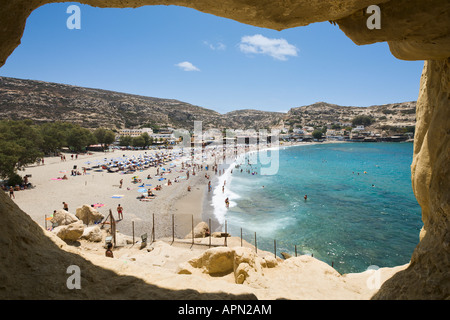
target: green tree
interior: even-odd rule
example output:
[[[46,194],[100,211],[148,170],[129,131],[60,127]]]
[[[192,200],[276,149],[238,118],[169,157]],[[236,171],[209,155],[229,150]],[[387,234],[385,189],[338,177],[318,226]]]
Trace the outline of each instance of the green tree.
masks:
[[[144,141],[144,147],[147,147],[152,144],[153,141],[152,136],[151,138],[147,132],[144,132],[141,136],[143,137]]]
[[[18,121],[14,121],[0,121],[0,177],[5,178],[12,177],[17,171],[22,169],[27,165],[35,162],[44,155],[40,148],[42,145],[42,137],[39,130],[33,124],[31,120]]]
[[[67,137],[68,131],[74,126],[70,123],[56,122],[51,123],[47,123],[39,126],[40,133],[42,137],[42,143],[41,150],[46,154],[54,153],[61,149],[62,147],[67,146]]]
[[[113,131],[103,128],[98,128],[93,133],[98,143],[102,145],[103,150],[109,145],[113,143],[115,140],[115,135]]]
[[[132,145],[132,137],[130,136],[120,136],[119,141],[119,145],[122,146],[127,147]]]
[[[322,131],[322,130],[317,129],[313,131],[312,136],[316,139],[322,139],[323,132]]]
[[[358,115],[360,116],[356,116],[352,121],[352,125],[354,126],[361,125],[368,126],[375,122],[374,118],[370,116],[364,115]]]
[[[67,143],[70,149],[76,152],[80,152],[87,147],[92,144],[96,144],[96,139],[95,137],[90,130],[81,127],[77,125],[68,132],[67,141]]]
[[[145,145],[145,140],[143,136],[142,135],[140,136],[134,137],[132,140],[132,145],[135,147],[144,147]]]

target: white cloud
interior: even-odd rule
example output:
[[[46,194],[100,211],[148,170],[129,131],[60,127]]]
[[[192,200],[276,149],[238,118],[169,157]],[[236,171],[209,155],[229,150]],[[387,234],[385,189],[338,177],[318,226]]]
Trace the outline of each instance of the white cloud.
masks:
[[[209,41],[204,41],[204,44],[207,46],[212,50],[224,50],[226,49],[226,45],[220,42],[219,42],[215,45],[208,42]]]
[[[199,69],[191,63],[187,61],[183,62],[181,62],[175,65],[185,71],[200,71],[200,69]]]
[[[258,34],[251,36],[246,36],[242,37],[239,46],[240,50],[245,53],[256,54],[263,54],[268,55],[278,60],[286,61],[288,56],[297,56],[298,48],[293,45],[288,43],[285,39],[280,39],[268,38]]]

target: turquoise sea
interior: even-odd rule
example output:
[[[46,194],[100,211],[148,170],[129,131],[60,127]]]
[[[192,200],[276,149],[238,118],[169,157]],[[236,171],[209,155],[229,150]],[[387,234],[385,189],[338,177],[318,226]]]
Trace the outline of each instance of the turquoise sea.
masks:
[[[412,191],[410,166],[412,161],[413,143],[334,143],[287,147],[277,151],[279,160],[278,173],[271,175],[261,175],[261,164],[248,165],[248,159],[238,159],[239,168],[234,163],[221,179],[226,181],[225,192],[222,193],[222,181],[216,188],[215,206],[214,213],[223,224],[226,220],[228,233],[239,237],[242,229],[243,238],[254,245],[256,232],[258,249],[274,252],[274,240],[276,240],[276,253],[285,252],[294,255],[296,245],[298,254],[311,254],[316,258],[334,266],[340,273],[363,272],[370,266],[391,267],[408,263],[413,251],[419,240],[419,233],[422,226],[421,211]],[[223,197],[229,197],[230,208],[224,208]]]

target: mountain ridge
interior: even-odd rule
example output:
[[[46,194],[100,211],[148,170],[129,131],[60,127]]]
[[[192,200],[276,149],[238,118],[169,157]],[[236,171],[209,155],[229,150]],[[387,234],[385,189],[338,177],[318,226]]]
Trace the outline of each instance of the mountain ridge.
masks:
[[[221,129],[229,128],[234,129],[290,128],[308,125],[321,126],[337,121],[350,123],[353,117],[363,114],[375,117],[377,125],[415,125],[415,101],[365,107],[351,106],[342,106],[321,101],[314,104],[291,108],[288,112],[265,111],[253,109],[244,109],[232,111],[222,114],[214,110],[173,99],[149,97],[140,95],[93,88],[87,88],[73,85],[42,81],[4,77],[0,77],[0,116],[4,119],[20,120],[25,119],[31,119],[39,124],[52,121],[67,121],[79,124],[84,127],[91,128],[103,127],[115,130],[151,126],[180,128],[192,130],[194,125],[194,121],[201,121],[204,129],[214,128]]]

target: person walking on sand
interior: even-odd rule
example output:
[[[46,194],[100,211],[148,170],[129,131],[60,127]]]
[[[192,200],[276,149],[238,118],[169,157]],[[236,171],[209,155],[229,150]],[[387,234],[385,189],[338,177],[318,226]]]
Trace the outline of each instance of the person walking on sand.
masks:
[[[119,204],[117,208],[118,216],[118,220],[123,220],[123,209],[120,204]]]
[[[12,186],[11,186],[9,190],[9,192],[10,198],[15,199],[14,190]]]
[[[123,179],[120,180],[120,184],[119,188],[122,188],[123,183]]]

